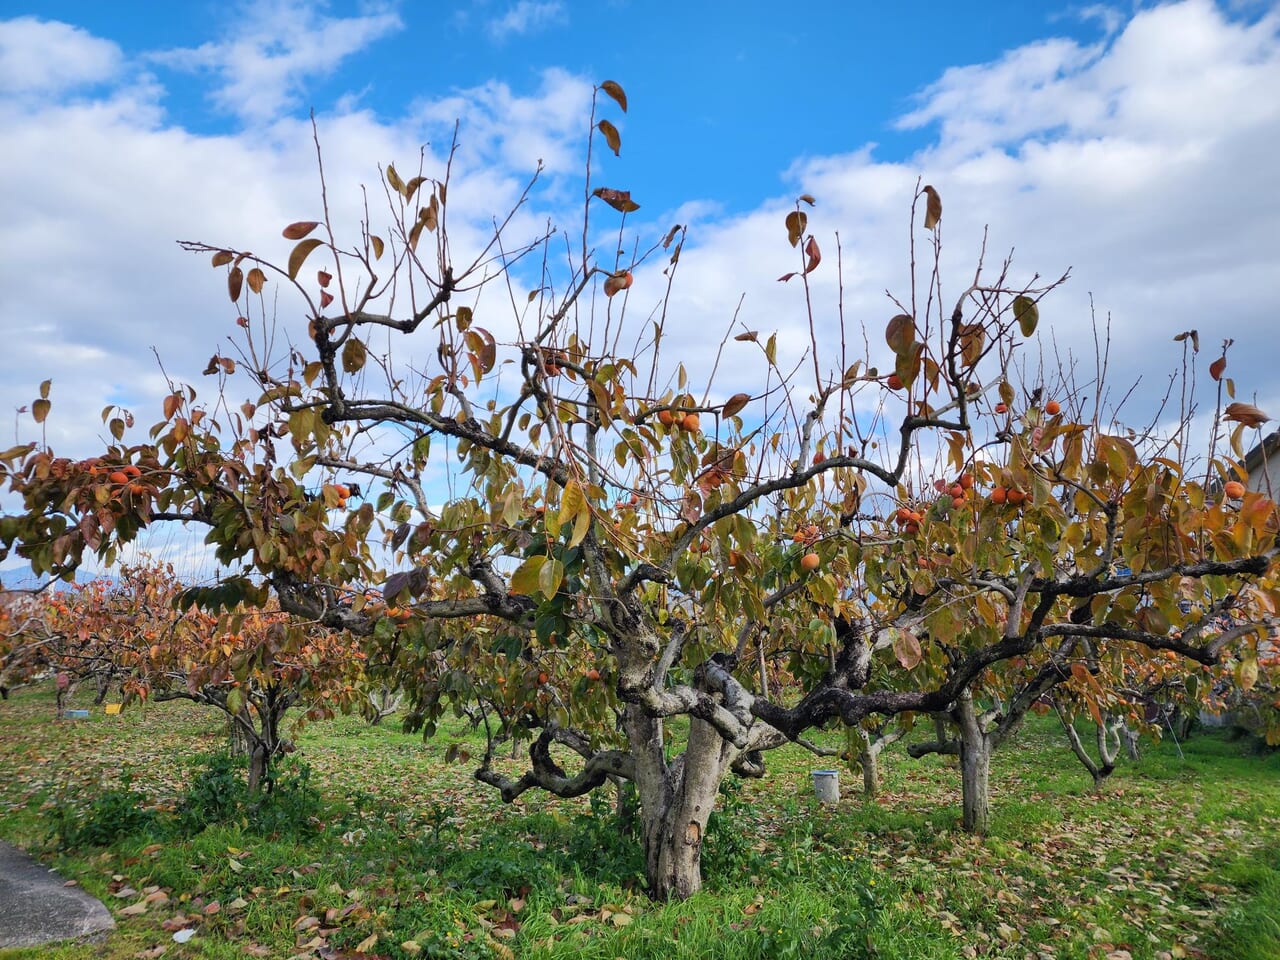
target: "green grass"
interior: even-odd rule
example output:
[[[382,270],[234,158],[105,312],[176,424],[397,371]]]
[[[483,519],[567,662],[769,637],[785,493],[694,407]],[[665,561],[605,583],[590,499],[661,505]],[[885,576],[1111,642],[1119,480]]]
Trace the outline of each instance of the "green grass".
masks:
[[[237,799],[222,823],[189,816],[180,830],[177,811],[226,735],[215,715],[188,704],[163,704],[82,722],[56,723],[49,689],[23,689],[0,709],[0,838],[23,845],[109,904],[120,924],[103,945],[0,952],[2,959],[113,960],[148,956],[222,958],[305,955],[412,957],[629,958],[1053,958],[1158,960],[1171,956],[1250,960],[1280,956],[1280,754],[1251,755],[1247,743],[1201,734],[1182,744],[1149,745],[1140,764],[1125,764],[1097,794],[1054,725],[1038,720],[994,759],[992,833],[982,840],[959,833],[958,770],[945,757],[911,761],[899,747],[885,756],[883,792],[873,801],[858,796],[859,775],[845,773],[843,802],[828,810],[813,801],[810,771],[827,764],[797,749],[775,752],[764,781],[733,782],[723,795],[704,848],[705,891],[685,903],[654,904],[643,895],[640,850],[611,814],[612,794],[567,801],[530,793],[510,807],[470,776],[475,761],[446,764],[443,753],[454,742],[478,753],[476,736],[460,721],[427,745],[388,722],[376,728],[347,717],[301,731],[297,755],[313,772],[280,809],[253,810]],[[186,917],[198,933],[186,946],[173,943],[171,931]],[[204,778],[204,797],[223,800],[228,781]],[[120,913],[150,892],[158,899],[139,916]],[[61,820],[63,836],[83,832],[69,849],[52,837]]]

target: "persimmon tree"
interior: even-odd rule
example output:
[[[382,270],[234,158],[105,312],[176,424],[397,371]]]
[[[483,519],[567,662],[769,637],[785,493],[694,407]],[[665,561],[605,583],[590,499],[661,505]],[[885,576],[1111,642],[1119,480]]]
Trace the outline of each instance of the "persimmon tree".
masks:
[[[682,360],[680,331],[718,319],[672,313],[686,230],[629,228],[638,200],[597,180],[601,145],[618,155],[622,135],[600,112],[627,109],[623,89],[609,81],[597,87],[587,142],[582,221],[572,230],[518,238],[514,211],[478,246],[450,233],[451,166],[381,174],[385,216],[369,217],[347,237],[327,208],[283,229],[290,246],[277,257],[223,244],[183,243],[225,273],[239,356],[214,356],[206,372],[220,381],[212,407],[199,407],[194,389],[176,384],[147,442],[126,443],[127,418],[107,412],[115,443],[101,457],[75,461],[34,445],[4,452],[5,478],[25,507],[0,524],[0,541],[45,574],[68,575],[89,550],[107,558],[144,528],[171,520],[199,524],[229,574],[207,607],[273,600],[294,618],[365,637],[369,658],[395,674],[427,734],[446,709],[471,710],[490,735],[476,775],[510,802],[533,788],[570,798],[619,780],[634,783],[652,895],[684,898],[700,888],[702,836],[726,776],[763,776],[768,750],[794,743],[831,751],[809,738],[827,725],[951,711],[1006,663],[1056,671],[1089,644],[1213,663],[1255,641],[1247,631],[1211,635],[1179,605],[1193,583],[1206,615],[1228,611],[1255,627],[1274,611],[1275,508],[1257,498],[1226,507],[1169,456],[1151,456],[1126,435],[1044,393],[1068,384],[1019,374],[1022,345],[1036,335],[1040,300],[1054,285],[979,264],[942,306],[941,197],[927,185],[913,201],[909,289],[888,307],[884,339],[859,357],[836,290],[839,272],[811,227],[816,198],[803,196],[779,218],[779,251],[795,263],[780,279],[794,290],[807,350],[786,362],[779,335],[726,320],[716,356]],[[497,745],[511,736],[530,738],[527,769],[515,776],[497,764]],[[759,664],[785,661],[796,683],[777,692],[761,683]],[[983,779],[990,755],[971,737],[962,758]],[[277,330],[269,303],[296,304],[299,321]],[[954,481],[930,488],[923,464],[937,457]],[[239,406],[229,393],[247,379],[251,397]],[[929,262],[916,268],[919,237]]]
[[[60,720],[81,683],[92,680],[96,688],[95,704],[101,704],[120,677],[116,665],[91,628],[78,618],[77,612],[87,599],[101,594],[102,584],[73,584],[61,590],[47,592],[39,589],[13,591],[6,594],[0,612],[0,689],[6,696],[10,687],[23,685],[49,675],[55,678],[55,713]]]

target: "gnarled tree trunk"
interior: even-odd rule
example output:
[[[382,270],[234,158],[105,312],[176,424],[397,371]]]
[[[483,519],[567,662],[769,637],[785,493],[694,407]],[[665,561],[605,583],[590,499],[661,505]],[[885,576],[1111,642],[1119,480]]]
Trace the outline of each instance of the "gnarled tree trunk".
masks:
[[[636,785],[640,800],[641,830],[650,894],[656,899],[686,899],[701,888],[701,853],[708,820],[716,802],[720,785],[740,751],[706,722],[692,718],[687,746],[683,754],[668,765],[663,748],[662,722],[631,707],[626,720],[636,762]]]

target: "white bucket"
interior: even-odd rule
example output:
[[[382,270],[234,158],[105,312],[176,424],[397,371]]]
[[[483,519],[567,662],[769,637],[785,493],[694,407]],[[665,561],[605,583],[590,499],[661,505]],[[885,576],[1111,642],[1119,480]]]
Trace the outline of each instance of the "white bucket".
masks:
[[[837,804],[840,798],[839,789],[838,770],[817,770],[812,773],[816,798],[824,804]]]

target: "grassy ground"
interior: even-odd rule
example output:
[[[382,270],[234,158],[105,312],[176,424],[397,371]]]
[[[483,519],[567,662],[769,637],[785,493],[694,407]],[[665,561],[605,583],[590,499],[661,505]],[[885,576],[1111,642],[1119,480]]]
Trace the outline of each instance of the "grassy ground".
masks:
[[[0,706],[0,837],[28,848],[111,905],[119,925],[105,945],[0,952],[2,960],[285,957],[714,958],[1018,958],[1275,960],[1280,954],[1280,756],[1251,756],[1246,744],[1208,735],[1152,747],[1096,795],[1054,726],[1036,723],[994,759],[993,835],[981,841],[958,832],[958,771],[941,758],[911,761],[897,748],[885,758],[885,790],[872,802],[855,794],[861,778],[844,773],[844,801],[829,810],[814,803],[809,772],[821,763],[799,750],[771,754],[768,779],[733,785],[722,797],[703,857],[707,891],[683,904],[653,904],[641,893],[638,848],[620,833],[607,796],[570,802],[529,795],[510,807],[470,777],[471,764],[443,762],[445,749],[469,735],[461,727],[426,745],[388,725],[372,728],[351,717],[307,728],[297,755],[312,771],[305,784],[295,765],[274,808],[204,824],[239,781],[209,775],[198,780],[202,807],[179,829],[172,822],[210,752],[224,747],[225,730],[212,714],[189,704],[162,704],[77,722],[53,722],[52,690],[35,688]],[[69,848],[49,837],[58,828],[77,842]],[[186,944],[172,940],[183,929],[195,932]]]

